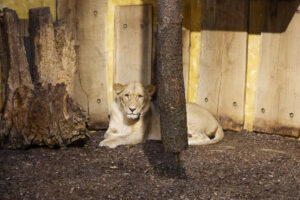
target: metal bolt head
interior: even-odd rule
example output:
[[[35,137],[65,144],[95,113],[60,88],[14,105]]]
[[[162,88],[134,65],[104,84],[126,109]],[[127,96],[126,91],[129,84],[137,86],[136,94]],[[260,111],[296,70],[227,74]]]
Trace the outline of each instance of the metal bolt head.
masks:
[[[294,117],[294,113],[290,112],[292,113],[289,113],[290,118],[293,118]]]
[[[265,113],[265,109],[263,108],[261,108],[261,112],[264,113]]]
[[[123,28],[126,29],[127,28],[127,24],[123,24]]]
[[[97,99],[97,103],[100,104],[101,103],[101,99]]]
[[[208,102],[208,98],[205,98],[205,102]]]

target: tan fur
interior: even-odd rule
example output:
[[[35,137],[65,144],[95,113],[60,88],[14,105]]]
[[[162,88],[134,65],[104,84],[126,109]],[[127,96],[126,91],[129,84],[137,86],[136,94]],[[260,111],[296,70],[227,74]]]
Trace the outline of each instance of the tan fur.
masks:
[[[151,98],[155,91],[155,87],[151,85],[143,87],[140,83],[132,82],[126,85],[116,84],[114,85],[115,97],[111,109],[111,115],[109,127],[105,135],[105,139],[98,146],[107,146],[111,148],[114,148],[119,145],[131,145],[141,143],[144,139],[157,140],[161,140],[159,113],[157,109],[151,102]],[[197,104],[187,103],[187,122],[189,136],[188,141],[189,145],[200,145],[216,143],[223,139],[224,135],[222,128],[214,117],[206,110]],[[212,139],[209,137],[215,137]]]

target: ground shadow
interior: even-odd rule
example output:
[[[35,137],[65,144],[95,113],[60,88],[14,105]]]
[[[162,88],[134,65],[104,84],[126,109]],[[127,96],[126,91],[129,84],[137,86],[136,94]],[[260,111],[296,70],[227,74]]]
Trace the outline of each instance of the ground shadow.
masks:
[[[148,160],[152,167],[148,171],[152,169],[153,169],[156,174],[160,176],[171,178],[173,178],[186,179],[187,177],[186,173],[181,161],[179,160],[177,155],[171,152],[167,152],[165,151],[162,143],[158,141],[147,141],[147,142],[143,144],[143,149],[146,156]]]

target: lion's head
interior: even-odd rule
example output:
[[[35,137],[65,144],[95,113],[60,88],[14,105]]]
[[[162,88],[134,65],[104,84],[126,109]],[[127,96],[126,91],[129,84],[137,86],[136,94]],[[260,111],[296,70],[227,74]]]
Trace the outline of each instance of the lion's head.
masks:
[[[131,82],[125,85],[119,84],[114,84],[113,88],[116,95],[116,100],[122,112],[127,118],[134,119],[139,119],[140,116],[144,114],[148,111],[150,107],[150,103],[152,96],[155,92],[155,86],[152,85],[144,86],[140,83],[135,82]]]

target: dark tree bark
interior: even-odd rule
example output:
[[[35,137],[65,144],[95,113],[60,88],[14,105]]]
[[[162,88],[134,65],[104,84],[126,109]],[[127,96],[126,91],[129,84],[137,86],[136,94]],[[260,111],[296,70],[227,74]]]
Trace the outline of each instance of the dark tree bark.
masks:
[[[157,54],[158,100],[160,111],[160,117],[162,140],[166,150],[176,153],[178,153],[188,147],[187,139],[187,131],[186,108],[183,74],[182,59],[182,25],[181,4],[181,0],[157,0],[157,20],[158,24],[157,43]]]
[[[67,90],[69,84],[68,77],[63,77],[64,74],[68,73],[72,74],[75,69],[71,70],[65,67],[58,58],[56,50],[56,44],[50,11],[49,9],[41,8],[42,12],[37,9],[34,10],[41,14],[31,16],[31,31],[34,48],[34,73],[30,74],[23,41],[23,37],[21,37],[16,12],[9,9],[4,9],[3,14],[3,20],[0,25],[1,29],[1,39],[4,51],[0,54],[7,62],[2,63],[2,77],[5,87],[4,105],[2,109],[0,125],[0,147],[14,149],[19,148],[26,148],[32,145],[55,147],[58,146],[65,146],[77,140],[86,138],[85,117],[82,110],[71,98]],[[51,55],[45,54],[46,51]]]

